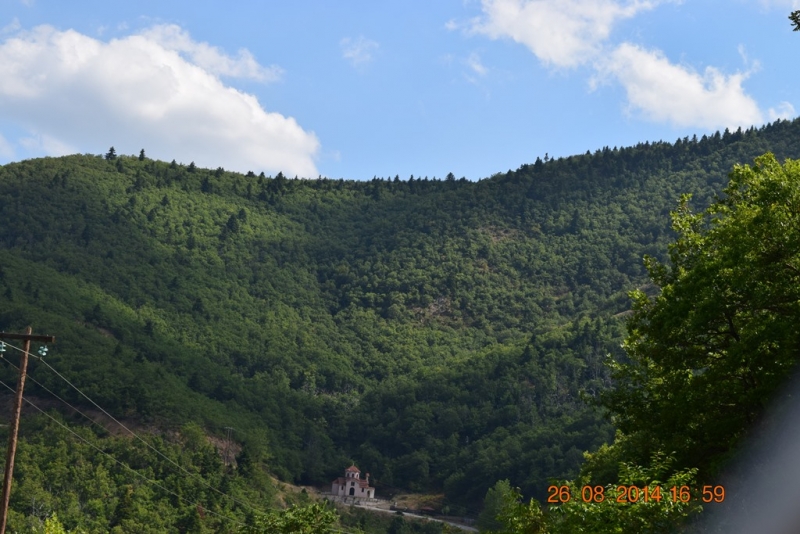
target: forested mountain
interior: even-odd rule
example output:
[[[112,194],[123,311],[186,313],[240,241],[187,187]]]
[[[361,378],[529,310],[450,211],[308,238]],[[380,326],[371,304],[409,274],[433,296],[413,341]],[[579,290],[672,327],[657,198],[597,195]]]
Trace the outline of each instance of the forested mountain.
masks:
[[[352,461],[373,475],[379,494],[397,488],[445,493],[451,511],[475,512],[488,488],[505,478],[529,496],[544,497],[549,479],[575,476],[586,452],[613,438],[613,428],[587,400],[611,384],[604,360],[609,352],[620,358],[631,289],[651,290],[642,255],[664,259],[673,238],[669,215],[683,193],[692,193],[695,208],[706,208],[720,192],[733,165],[771,151],[780,159],[800,157],[800,120],[705,137],[603,150],[572,157],[537,161],[477,182],[446,179],[303,180],[239,174],[133,156],[81,155],[24,161],[0,167],[0,330],[17,331],[28,325],[58,338],[46,360],[112,414],[164,432],[194,422],[217,437],[233,426],[246,465],[261,464],[284,480],[325,485]],[[30,376],[78,406],[86,401],[34,360]],[[23,429],[23,439],[37,444],[39,425]],[[0,366],[1,380],[13,384],[15,369]],[[50,394],[32,382],[26,391],[42,399]],[[16,502],[19,514],[29,513],[22,498]]]

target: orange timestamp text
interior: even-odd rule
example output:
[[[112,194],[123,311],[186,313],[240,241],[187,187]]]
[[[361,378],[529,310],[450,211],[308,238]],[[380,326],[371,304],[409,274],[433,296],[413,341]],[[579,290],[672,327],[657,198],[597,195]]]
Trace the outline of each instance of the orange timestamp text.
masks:
[[[674,502],[688,503],[693,499],[700,500],[705,503],[722,503],[725,498],[725,488],[721,485],[705,485],[698,489],[687,486],[674,486],[662,489],[660,485],[642,486],[629,485],[605,486],[600,485],[594,486],[585,485],[580,488],[580,495],[575,497],[585,503],[601,503],[611,498],[618,503],[633,503],[642,502],[647,503]],[[550,485],[548,489],[548,503],[559,504],[570,502],[573,498],[573,489],[567,485]]]

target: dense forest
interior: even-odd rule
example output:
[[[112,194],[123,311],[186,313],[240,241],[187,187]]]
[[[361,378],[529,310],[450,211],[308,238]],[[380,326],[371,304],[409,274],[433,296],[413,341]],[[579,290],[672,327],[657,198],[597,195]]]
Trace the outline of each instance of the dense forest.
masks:
[[[261,522],[245,502],[264,510],[277,504],[270,473],[285,481],[325,486],[353,461],[372,475],[380,497],[404,490],[444,494],[449,513],[478,516],[487,490],[506,479],[525,496],[545,501],[550,479],[615,476],[601,453],[592,458],[593,476],[584,465],[584,451],[624,451],[643,462],[654,449],[642,444],[659,438],[635,432],[647,415],[632,409],[607,417],[610,406],[634,405],[637,374],[625,365],[645,348],[626,329],[626,319],[649,324],[650,302],[673,279],[653,271],[655,263],[680,260],[668,246],[683,234],[671,225],[671,211],[702,210],[718,202],[733,167],[770,151],[780,160],[800,157],[800,119],[732,132],[598,151],[568,158],[542,159],[474,183],[454,177],[377,178],[366,182],[231,173],[133,155],[79,155],[23,161],[0,167],[0,330],[20,331],[30,323],[36,332],[58,336],[44,362],[31,360],[31,399],[52,399],[52,392],[82,409],[92,405],[54,372],[53,368],[109,412],[148,432],[148,444],[198,473],[205,483],[186,481],[149,447],[80,424],[71,410],[31,417],[23,425],[11,518],[20,530],[56,511],[66,527],[144,533],[131,516],[159,532],[230,528],[223,516],[253,527]],[[224,462],[202,435],[222,440],[232,427],[237,459]],[[107,451],[165,487],[149,487],[97,450]],[[600,449],[613,441],[616,424],[637,446]],[[731,441],[702,461],[708,473],[735,443]],[[706,453],[709,436],[696,434],[685,454]],[[0,366],[0,381],[14,385],[16,368]],[[225,500],[208,488],[223,487],[238,500]],[[87,441],[64,433],[60,419]],[[753,419],[758,402],[740,417]],[[619,363],[613,377],[608,357]],[[679,207],[682,194],[693,196]]]

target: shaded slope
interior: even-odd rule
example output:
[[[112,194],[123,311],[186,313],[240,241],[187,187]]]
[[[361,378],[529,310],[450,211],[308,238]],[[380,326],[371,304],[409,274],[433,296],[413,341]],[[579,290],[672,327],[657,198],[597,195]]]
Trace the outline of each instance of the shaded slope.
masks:
[[[90,155],[40,159],[0,166],[0,329],[19,329],[28,323],[60,337],[50,361],[110,410],[172,425],[196,419],[215,432],[234,425],[238,438],[272,455],[272,467],[282,478],[323,483],[353,457],[382,484],[416,488],[446,488],[449,497],[465,504],[479,499],[496,479],[508,477],[528,493],[542,494],[547,478],[575,473],[583,452],[609,437],[610,428],[578,399],[581,389],[594,394],[608,383],[601,358],[618,349],[622,325],[610,318],[628,309],[627,291],[645,282],[642,254],[660,256],[671,236],[667,215],[682,192],[694,192],[697,206],[704,206],[718,193],[730,166],[772,149],[779,157],[800,157],[800,121],[696,141],[650,144],[533,164],[475,183],[454,180],[301,181],[242,175],[124,157],[108,160]]]

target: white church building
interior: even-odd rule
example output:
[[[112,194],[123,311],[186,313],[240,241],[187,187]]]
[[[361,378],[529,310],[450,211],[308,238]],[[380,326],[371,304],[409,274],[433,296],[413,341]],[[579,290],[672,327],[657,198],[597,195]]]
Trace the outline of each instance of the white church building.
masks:
[[[366,479],[360,479],[360,470],[353,465],[345,470],[345,477],[339,477],[332,482],[331,491],[332,495],[343,497],[358,497],[370,499],[374,498],[375,488],[369,486],[369,473],[366,473]]]

